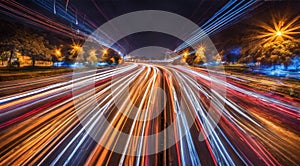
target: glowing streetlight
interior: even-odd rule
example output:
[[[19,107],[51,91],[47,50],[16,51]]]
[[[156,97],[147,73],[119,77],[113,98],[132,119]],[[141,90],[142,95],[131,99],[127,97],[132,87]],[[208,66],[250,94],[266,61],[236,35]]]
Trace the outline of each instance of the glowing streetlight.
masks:
[[[72,45],[72,47],[75,51],[79,51],[83,48],[79,45]]]
[[[83,49],[82,46],[76,43],[74,43],[71,45],[71,49],[70,53],[73,55],[75,55],[76,53],[80,53],[78,54],[83,53]]]
[[[102,51],[103,55],[107,54],[108,52],[108,50],[107,49],[103,49]]]
[[[280,36],[284,33],[281,31],[277,31],[276,34],[276,36]]]
[[[262,43],[272,42],[272,41],[289,39],[292,40],[294,40],[294,35],[300,34],[299,30],[300,28],[299,24],[297,24],[300,19],[300,16],[298,16],[292,19],[284,18],[278,19],[272,18],[272,24],[268,24],[264,22],[262,22],[257,26],[261,28],[261,30],[256,32],[259,34],[253,39],[258,39],[262,41]]]
[[[186,58],[188,58],[186,57],[190,54],[189,53],[188,51],[184,51],[183,53],[183,57]]]
[[[61,50],[59,49],[55,49],[55,53],[59,58],[61,55]]]

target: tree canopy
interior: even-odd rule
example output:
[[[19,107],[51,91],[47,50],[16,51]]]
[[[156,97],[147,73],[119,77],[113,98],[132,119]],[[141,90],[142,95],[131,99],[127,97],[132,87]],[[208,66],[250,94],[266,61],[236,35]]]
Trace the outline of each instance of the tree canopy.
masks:
[[[269,66],[274,65],[278,65],[282,64],[286,66],[290,64],[292,58],[298,55],[300,55],[300,45],[299,41],[295,40],[278,40],[274,41],[261,44],[256,44],[252,43],[247,46],[243,47],[241,51],[242,56],[239,62],[243,63],[247,63],[251,62],[255,63],[258,62],[259,64]]]

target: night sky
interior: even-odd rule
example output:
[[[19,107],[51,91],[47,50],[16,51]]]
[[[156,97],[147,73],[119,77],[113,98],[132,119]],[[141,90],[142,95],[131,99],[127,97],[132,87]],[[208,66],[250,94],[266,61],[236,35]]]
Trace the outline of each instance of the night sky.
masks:
[[[200,26],[211,17],[228,2],[223,0],[215,1],[206,0],[202,1],[194,0],[177,0],[173,1],[169,0],[140,1],[118,0],[87,1],[75,0],[68,0],[68,10],[77,13],[78,23],[81,24],[87,20],[95,25],[95,27],[99,27],[108,20],[126,13],[142,10],[160,10],[167,11],[178,14],[187,18]],[[214,43],[218,50],[220,50],[226,47],[231,47],[240,44],[238,38],[252,29],[255,29],[255,25],[258,20],[268,22],[271,14],[282,15],[281,13],[285,13],[291,17],[299,15],[300,1],[267,1],[259,3],[255,6],[243,16],[231,23],[220,31],[213,33],[210,37]],[[118,44],[125,48],[127,53],[144,46],[151,45],[165,47],[173,50],[182,43],[182,41],[172,36],[154,32],[143,32],[127,36],[119,41]],[[20,0],[19,3],[46,16],[51,20],[61,23],[68,27],[77,27],[74,23],[66,21],[66,20],[53,13],[50,6],[48,10],[40,6],[34,1],[22,1]],[[32,24],[31,20],[23,20],[12,15],[8,17],[6,13],[4,13],[5,9],[1,8],[1,19],[17,22],[36,29],[44,29],[40,27]],[[56,3],[59,3],[64,6],[67,5],[65,0],[57,0]],[[55,37],[65,39],[60,34]],[[54,1],[47,1],[51,4]],[[46,29],[44,33],[48,33]],[[74,39],[77,39],[74,34]],[[52,36],[54,34],[49,32]],[[93,32],[95,29],[91,29]]]

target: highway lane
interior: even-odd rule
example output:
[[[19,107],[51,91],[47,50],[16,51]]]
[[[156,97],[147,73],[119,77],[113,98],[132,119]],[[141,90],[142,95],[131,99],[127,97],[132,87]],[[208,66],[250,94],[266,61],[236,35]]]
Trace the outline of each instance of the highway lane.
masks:
[[[117,68],[111,68],[87,71],[78,71],[74,73],[55,77],[7,82],[0,84],[1,95],[0,102],[0,165],[31,165],[35,164],[46,165],[52,164],[87,165],[222,165],[297,165],[300,161],[298,154],[300,154],[300,125],[299,100],[281,96],[271,97],[264,92],[241,84],[240,80],[245,78],[235,78],[222,73],[212,72],[208,70],[182,66],[128,63]]]

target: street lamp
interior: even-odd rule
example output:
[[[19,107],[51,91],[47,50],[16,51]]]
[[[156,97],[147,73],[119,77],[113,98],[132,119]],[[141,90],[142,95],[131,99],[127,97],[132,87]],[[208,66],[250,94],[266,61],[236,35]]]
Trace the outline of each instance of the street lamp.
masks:
[[[190,54],[189,53],[188,51],[184,51],[183,53],[183,57],[186,58],[188,58],[186,57]]]
[[[108,50],[107,49],[103,49],[102,51],[103,55],[107,54],[108,52]]]
[[[79,44],[73,43],[71,47],[72,49],[71,50],[71,54],[80,53],[84,52],[83,51],[83,49]]]
[[[79,45],[73,45],[72,48],[76,51],[82,50],[80,49],[83,48]]]
[[[283,32],[279,30],[279,31],[276,32],[276,36],[280,36],[284,33]]]
[[[269,42],[275,41],[286,40],[286,39],[293,40],[295,39],[295,35],[300,34],[299,30],[300,28],[298,21],[300,20],[300,16],[298,16],[292,19],[287,19],[289,18],[283,19],[284,18],[279,19],[273,18],[272,23],[273,24],[268,24],[263,22],[257,25],[262,29],[258,31],[258,35],[253,39],[260,39],[262,44]]]
[[[55,49],[55,53],[59,58],[61,55],[61,50],[59,49]]]

